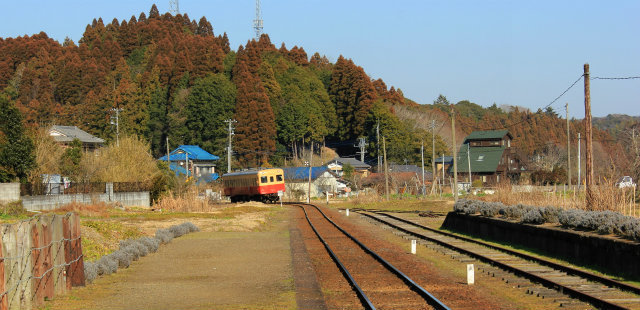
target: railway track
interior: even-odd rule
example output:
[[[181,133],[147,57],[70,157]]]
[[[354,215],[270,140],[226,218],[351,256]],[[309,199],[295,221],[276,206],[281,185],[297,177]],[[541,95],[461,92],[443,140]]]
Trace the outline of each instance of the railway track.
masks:
[[[390,309],[449,309],[448,307],[411,279],[338,225],[328,217],[316,206],[305,204],[291,204],[299,207],[303,210],[307,221],[314,232],[355,292],[362,305],[366,309],[376,309],[376,307]]]
[[[586,303],[601,309],[640,309],[640,288],[561,264],[471,239],[451,234],[427,227],[385,212],[371,212],[363,210],[352,210],[376,222],[392,228],[402,233],[422,241],[425,244],[453,257],[461,261],[470,262],[477,260],[483,262],[477,268],[492,275],[502,276],[505,281],[519,287],[526,288],[528,293],[544,298],[553,298],[564,308],[584,309]]]

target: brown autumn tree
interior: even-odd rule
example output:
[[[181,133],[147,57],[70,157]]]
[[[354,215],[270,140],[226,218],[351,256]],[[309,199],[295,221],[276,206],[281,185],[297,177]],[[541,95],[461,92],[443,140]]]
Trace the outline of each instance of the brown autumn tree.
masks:
[[[275,117],[266,92],[259,77],[251,73],[250,66],[254,64],[251,57],[255,55],[255,45],[248,44],[247,49],[242,50],[238,55],[236,66],[234,68],[234,82],[237,87],[236,107],[235,118],[238,122],[236,125],[235,145],[240,163],[245,167],[258,167],[266,164],[270,156],[275,150],[275,142],[276,132]]]

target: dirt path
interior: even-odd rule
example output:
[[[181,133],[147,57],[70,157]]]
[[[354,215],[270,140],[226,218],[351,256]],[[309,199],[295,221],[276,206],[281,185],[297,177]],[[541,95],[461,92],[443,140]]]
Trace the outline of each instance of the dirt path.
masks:
[[[69,295],[54,301],[45,307],[49,309],[295,309],[296,305],[290,254],[288,228],[285,220],[287,211],[283,211],[276,224],[264,231],[256,232],[219,232],[207,231],[194,233],[175,239],[169,244],[161,247],[159,251],[146,257],[113,275],[98,278],[93,284],[83,288],[75,288]]]

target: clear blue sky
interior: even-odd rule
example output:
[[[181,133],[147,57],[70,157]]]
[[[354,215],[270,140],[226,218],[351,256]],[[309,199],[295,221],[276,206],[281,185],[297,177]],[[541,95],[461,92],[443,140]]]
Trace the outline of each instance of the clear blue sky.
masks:
[[[574,82],[582,73],[584,63],[590,63],[592,76],[611,77],[640,76],[640,0],[604,1],[450,1],[410,0],[402,1],[296,0],[286,1],[262,0],[264,30],[278,48],[282,41],[290,48],[295,45],[303,46],[309,55],[318,51],[334,62],[341,54],[363,67],[373,79],[381,78],[390,86],[402,89],[406,96],[420,103],[431,103],[441,93],[452,102],[467,100],[486,106],[496,103],[523,106],[535,110],[548,104]],[[154,2],[162,13],[169,11],[169,1],[158,2],[145,0],[79,1],[68,0],[46,1],[23,0],[19,1],[4,1],[0,16],[0,37],[12,37],[44,31],[51,37],[61,42],[68,36],[77,42],[93,18],[102,17],[106,25],[114,17],[121,21],[148,11]],[[227,32],[234,50],[253,36],[252,21],[255,16],[255,0],[180,0],[180,11],[197,20],[203,15],[213,24],[215,34]],[[595,116],[604,116],[610,113],[640,115],[640,79],[620,81],[593,80],[591,84],[592,112]],[[568,103],[572,117],[581,118],[585,115],[582,80],[552,107],[564,116],[564,104]]]

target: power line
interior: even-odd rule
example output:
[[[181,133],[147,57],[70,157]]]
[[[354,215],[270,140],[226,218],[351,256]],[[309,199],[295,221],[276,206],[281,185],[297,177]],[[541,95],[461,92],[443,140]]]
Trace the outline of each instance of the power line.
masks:
[[[589,78],[592,80],[627,80],[636,79],[640,79],[640,76],[632,76],[628,77],[595,77]]]

